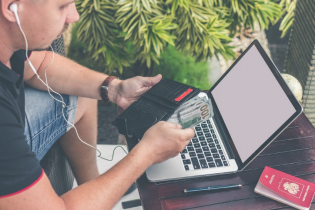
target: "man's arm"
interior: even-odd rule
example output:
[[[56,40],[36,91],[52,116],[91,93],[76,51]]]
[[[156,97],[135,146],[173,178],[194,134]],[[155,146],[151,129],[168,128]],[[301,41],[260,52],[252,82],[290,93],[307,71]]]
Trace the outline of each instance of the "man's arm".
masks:
[[[150,162],[139,153],[135,151],[132,152],[105,174],[94,180],[79,186],[60,197],[57,196],[52,188],[46,175],[43,176],[41,180],[29,189],[21,193],[6,198],[0,199],[0,210],[12,210],[21,209],[25,210],[44,209],[48,210],[53,209],[63,210],[67,209],[84,210],[92,209],[90,210],[103,209],[111,209],[122,195],[135,180],[135,179],[141,175]]]
[[[55,57],[52,63],[47,69],[47,77],[49,86],[54,90],[59,93],[97,99],[101,99],[100,96],[100,87],[102,83],[108,75],[103,74],[89,69],[78,64],[73,61],[55,53],[54,55]],[[52,52],[48,51],[33,51],[30,59],[38,74],[45,83],[45,68],[48,66],[52,59]],[[43,90],[47,91],[47,87],[40,81],[31,69],[28,63],[29,62],[25,62],[25,72],[24,79],[27,84],[37,89]],[[113,83],[118,82],[118,80],[114,80]]]
[[[55,53],[54,61],[51,64],[47,69],[47,73],[48,85],[55,91],[62,94],[74,95],[84,97],[96,99],[101,99],[100,94],[100,87],[101,85],[108,75],[91,70]],[[115,79],[110,83],[108,93],[109,100],[117,104],[120,111],[126,109],[129,105],[135,101],[145,92],[161,80],[162,76],[158,75],[154,77],[136,77],[122,81],[122,80]],[[52,57],[52,52],[44,51],[38,52],[34,51],[31,56],[30,59],[37,72],[40,77],[45,83],[45,69],[51,61]],[[34,88],[47,91],[47,87],[40,81],[31,69],[28,63],[26,61],[24,79],[26,83]]]
[[[53,209],[64,210],[68,209],[85,210],[111,209],[118,201],[134,181],[153,163],[157,163],[163,161],[176,155],[189,143],[189,139],[193,137],[194,133],[193,129],[181,129],[182,126],[167,122],[160,122],[148,129],[143,138],[126,157],[107,172],[94,180],[81,185],[59,197],[54,192],[46,175],[38,182],[30,188],[21,193],[0,199],[0,210],[10,210],[21,209],[25,210],[44,209],[48,210]]]

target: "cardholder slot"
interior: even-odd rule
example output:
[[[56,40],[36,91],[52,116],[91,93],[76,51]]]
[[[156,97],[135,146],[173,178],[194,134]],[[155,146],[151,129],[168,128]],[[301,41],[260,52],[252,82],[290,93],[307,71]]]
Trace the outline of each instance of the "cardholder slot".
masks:
[[[172,80],[166,79],[162,79],[159,83],[154,86],[149,90],[146,92],[148,92],[155,95],[160,96],[166,97],[167,96],[171,93],[177,90],[182,84],[174,81]]]
[[[145,94],[141,97],[144,98],[148,100],[152,101],[152,103],[156,103],[159,106],[165,108],[163,109],[167,109],[171,111],[175,111],[178,107],[178,104],[172,102],[172,100],[169,100],[159,96],[148,93],[149,94]]]
[[[180,104],[187,100],[187,98],[190,98],[190,95],[194,93],[194,91],[197,91],[198,89],[190,87],[185,85],[186,86],[181,86],[175,91],[174,91],[165,98],[177,104]],[[175,100],[178,99],[180,100]],[[180,97],[181,96],[183,97]]]
[[[161,105],[162,106],[172,110],[176,110],[180,105],[200,92],[200,89],[195,88],[181,83],[166,79],[163,79],[163,80],[154,86],[149,90],[141,96],[141,97],[149,99],[154,102]]]
[[[139,104],[138,102],[134,108],[145,113],[148,115],[151,115],[156,117],[157,121],[160,121],[167,113],[167,111],[163,110],[163,107],[158,106],[150,101],[145,99],[141,99]]]
[[[167,79],[164,79],[154,86],[143,95],[144,97],[147,95],[153,95],[168,101],[173,104],[175,104],[177,105],[182,103],[182,100],[176,101],[175,99],[177,98],[188,90],[191,89],[192,89],[191,93],[189,93],[183,97],[183,100],[187,100],[184,98],[187,97],[195,90],[199,90],[197,89],[192,87],[184,84]],[[151,98],[153,97],[148,96]]]

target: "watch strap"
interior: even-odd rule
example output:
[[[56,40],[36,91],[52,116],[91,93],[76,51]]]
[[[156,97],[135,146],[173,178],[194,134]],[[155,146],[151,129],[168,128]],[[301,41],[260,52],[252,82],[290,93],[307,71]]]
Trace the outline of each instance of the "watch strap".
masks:
[[[102,100],[108,102],[109,100],[108,93],[108,89],[111,81],[115,79],[117,79],[117,77],[115,76],[108,76],[104,81],[101,86],[100,89],[100,93]]]

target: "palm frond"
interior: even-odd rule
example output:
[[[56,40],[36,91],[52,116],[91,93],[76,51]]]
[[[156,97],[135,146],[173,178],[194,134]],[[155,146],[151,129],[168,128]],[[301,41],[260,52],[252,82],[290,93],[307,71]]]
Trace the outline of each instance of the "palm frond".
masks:
[[[236,34],[242,33],[249,28],[253,29],[257,23],[260,29],[268,28],[269,24],[276,21],[285,14],[280,27],[284,34],[288,31],[292,23],[295,5],[296,0],[281,0],[279,4],[277,0],[77,0],[76,5],[81,18],[77,29],[78,35],[78,39],[85,44],[93,59],[106,67],[110,71],[117,68],[121,73],[125,67],[129,66],[134,62],[139,62],[149,68],[155,63],[159,63],[161,55],[168,45],[173,45],[178,51],[186,51],[195,57],[197,61],[221,54],[226,60],[235,58],[236,54],[232,51],[234,47],[230,46],[231,38]],[[129,48],[132,48],[132,56],[127,53],[127,43],[130,43]],[[286,8],[285,12],[281,12],[282,8]]]

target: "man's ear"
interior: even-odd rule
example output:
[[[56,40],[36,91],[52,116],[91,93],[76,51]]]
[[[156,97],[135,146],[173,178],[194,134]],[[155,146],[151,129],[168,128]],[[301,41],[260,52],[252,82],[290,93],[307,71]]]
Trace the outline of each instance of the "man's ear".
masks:
[[[14,3],[18,5],[19,1],[13,0],[1,0],[0,3],[1,15],[2,13],[3,18],[10,22],[17,22],[17,21],[15,17],[14,12],[13,13],[10,9],[10,5]]]

